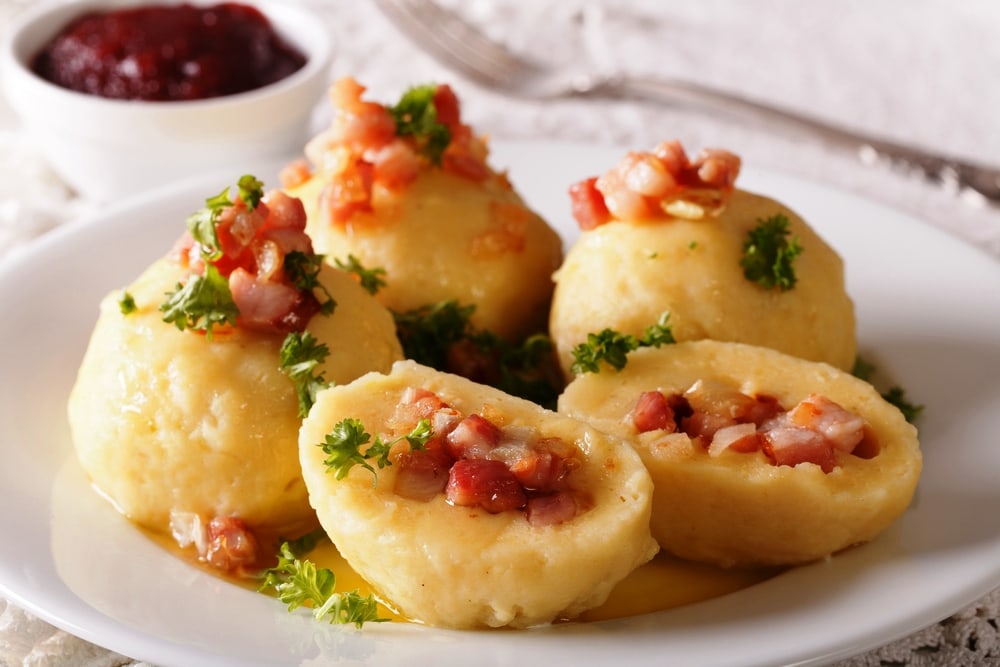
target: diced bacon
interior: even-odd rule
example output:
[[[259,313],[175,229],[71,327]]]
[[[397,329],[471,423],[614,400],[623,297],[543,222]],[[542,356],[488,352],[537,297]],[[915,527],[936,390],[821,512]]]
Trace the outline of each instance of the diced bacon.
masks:
[[[682,145],[677,139],[661,141],[653,150],[652,153],[664,166],[668,172],[676,177],[680,175],[689,168],[690,163],[685,150]]]
[[[653,213],[653,209],[645,196],[629,189],[624,181],[624,176],[619,166],[597,178],[594,186],[603,196],[605,205],[613,218],[620,220],[642,220],[651,217]]]
[[[428,445],[425,450],[408,450],[401,453],[393,464],[399,467],[394,483],[394,492],[404,498],[421,501],[428,501],[444,491],[449,479],[449,470],[454,462],[439,443],[435,446]]]
[[[533,497],[528,500],[527,507],[527,519],[531,525],[538,527],[557,525],[572,520],[578,513],[577,501],[572,493],[563,491],[555,494]]]
[[[229,572],[237,572],[253,566],[260,558],[256,537],[243,520],[235,517],[215,517],[208,523],[208,547],[204,559],[218,569]]]
[[[238,268],[229,275],[229,285],[233,300],[239,310],[238,326],[264,330],[285,328],[281,325],[303,300],[303,296],[295,287],[282,283],[261,281],[242,268]]]
[[[652,154],[631,152],[626,155],[621,165],[623,183],[629,190],[645,197],[662,198],[677,187],[677,181],[664,164]]]
[[[437,86],[433,99],[433,102],[438,122],[447,126],[453,131],[461,125],[460,103],[452,88],[446,84],[441,84]]]
[[[246,574],[260,563],[262,555],[255,534],[244,521],[236,517],[215,517],[207,521],[198,513],[173,511],[170,516],[170,527],[172,536],[181,548],[193,547],[199,559],[226,573]]]
[[[698,157],[693,166],[696,171],[700,185],[710,186],[722,190],[730,190],[734,187],[741,168],[741,161],[739,157],[731,152],[720,149],[705,149]]]
[[[304,205],[301,199],[291,196],[279,190],[271,190],[256,210],[265,213],[263,229],[267,230],[280,229],[296,230],[304,233],[306,226],[306,213]]]
[[[660,391],[649,391],[641,394],[631,414],[632,420],[639,433],[643,433],[655,430],[675,431],[677,427],[674,417],[674,413],[665,396]]]
[[[446,151],[442,158],[442,168],[450,173],[460,176],[469,180],[478,181],[485,181],[492,173],[487,164],[478,156],[466,152],[450,151]]]
[[[490,451],[496,447],[502,436],[500,429],[491,422],[476,414],[469,414],[445,437],[449,454],[456,459],[477,459],[486,458]]]
[[[611,221],[611,214],[605,203],[603,194],[597,190],[596,185],[597,178],[593,177],[576,183],[570,186],[569,192],[571,211],[581,230],[590,230]]]
[[[290,189],[300,185],[308,181],[312,175],[311,169],[308,161],[303,158],[299,158],[288,164],[279,172],[279,181],[282,187],[286,189]]]
[[[532,448],[519,458],[508,465],[511,470],[525,489],[536,492],[548,493],[561,488],[571,468],[566,459],[551,451],[540,448]]]
[[[522,508],[526,505],[527,497],[521,485],[515,476],[503,462],[484,459],[468,459],[455,462],[450,471],[446,492],[447,500],[454,505],[471,507],[478,506],[491,513],[495,513]]]
[[[399,190],[415,180],[418,176],[422,165],[421,159],[408,143],[400,139],[395,139],[376,151],[370,151],[366,153],[366,157],[373,165],[373,181],[391,190]]]
[[[714,434],[708,449],[709,455],[715,457],[728,450],[744,453],[756,451],[760,448],[760,441],[755,424],[748,422],[728,426],[718,429]]]
[[[845,409],[833,401],[821,395],[810,394],[788,412],[789,423],[814,430],[822,434],[836,450],[850,454],[865,436],[865,422],[863,418]]]
[[[327,218],[327,222],[334,225],[343,226],[358,212],[368,212],[372,210],[371,201],[372,186],[374,181],[374,169],[371,164],[360,160],[346,164],[342,171],[336,174],[321,192],[319,206],[321,211]]]
[[[788,424],[786,419],[779,418],[776,423],[762,431],[762,449],[776,466],[794,466],[804,463],[812,463],[818,465],[824,472],[829,473],[836,467],[837,462],[834,450],[822,434],[811,429]]]

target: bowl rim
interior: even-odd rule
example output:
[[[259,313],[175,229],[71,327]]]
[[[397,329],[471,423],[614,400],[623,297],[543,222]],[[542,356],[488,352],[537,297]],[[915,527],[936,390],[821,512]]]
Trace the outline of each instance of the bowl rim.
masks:
[[[0,70],[8,101],[16,111],[20,105],[11,89],[17,88],[36,96],[44,103],[64,105],[69,104],[83,105],[114,113],[198,113],[268,99],[313,83],[318,78],[329,80],[334,48],[332,31],[310,10],[302,4],[265,0],[44,0],[25,9],[15,16],[0,46]],[[282,79],[249,91],[195,100],[168,100],[156,101],[115,99],[76,91],[59,86],[35,74],[28,65],[29,59],[71,20],[86,10],[109,10],[146,5],[171,5],[190,4],[201,7],[221,4],[225,2],[235,2],[256,8],[266,17],[275,31],[288,43],[301,51],[307,58],[303,67]]]

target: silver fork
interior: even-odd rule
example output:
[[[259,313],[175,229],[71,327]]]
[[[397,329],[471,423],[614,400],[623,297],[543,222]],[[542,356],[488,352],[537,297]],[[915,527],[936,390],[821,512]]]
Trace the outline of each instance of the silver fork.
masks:
[[[417,46],[427,51],[441,63],[481,86],[517,97],[540,100],[570,97],[637,100],[678,105],[806,133],[833,147],[852,151],[866,164],[886,163],[906,173],[917,173],[976,203],[988,202],[1000,206],[1000,169],[974,163],[846,129],[815,118],[691,82],[616,74],[586,74],[552,69],[514,54],[508,48],[491,40],[456,14],[430,0],[375,0],[377,7]]]

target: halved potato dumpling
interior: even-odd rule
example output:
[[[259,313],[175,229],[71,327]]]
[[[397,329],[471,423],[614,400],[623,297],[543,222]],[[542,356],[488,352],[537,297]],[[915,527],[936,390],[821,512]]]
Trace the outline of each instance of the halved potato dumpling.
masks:
[[[727,566],[785,565],[817,560],[844,548],[871,540],[897,519],[911,502],[922,466],[916,429],[868,383],[826,364],[802,360],[765,348],[736,343],[697,341],[632,352],[623,371],[581,375],[569,384],[559,401],[559,411],[628,440],[640,455],[654,481],[652,533],[664,549],[684,558]],[[823,402],[814,396],[821,395],[864,420],[862,443],[850,453],[837,453],[833,459],[779,466],[759,448],[742,451],[737,445],[719,451],[696,438],[661,427],[640,431],[634,411],[643,392],[655,392],[675,399],[692,389],[705,392],[735,391],[750,397],[762,397],[760,404],[773,413],[772,398],[787,411],[807,399],[802,409],[809,420]],[[819,426],[835,434],[845,414]]]
[[[324,528],[345,559],[392,606],[406,616],[431,625],[459,628],[512,626],[526,627],[572,617],[603,602],[615,584],[658,551],[649,531],[651,479],[629,445],[586,424],[464,379],[406,361],[396,363],[389,375],[371,373],[350,384],[323,390],[301,429],[300,446],[301,465],[311,501]],[[342,480],[326,470],[324,450],[319,445],[345,419],[359,420],[373,436],[394,437],[412,428],[414,406],[424,401],[440,406],[427,414],[436,432],[422,455],[429,455],[470,435],[470,431],[504,433],[488,452],[452,454],[439,489],[416,498],[411,484],[405,485],[407,447],[393,449],[392,464],[376,473],[355,465]],[[466,503],[464,493],[457,469],[483,462],[487,468],[524,445],[528,451],[559,452],[558,493],[541,496],[543,505],[567,492],[572,499],[570,514],[543,518],[533,515],[535,492],[523,486],[528,502],[496,506],[503,493],[492,494],[483,505]]]

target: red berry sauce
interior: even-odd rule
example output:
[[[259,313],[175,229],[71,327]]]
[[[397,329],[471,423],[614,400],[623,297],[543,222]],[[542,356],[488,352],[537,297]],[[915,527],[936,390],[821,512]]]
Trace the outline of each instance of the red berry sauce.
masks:
[[[72,21],[34,58],[32,68],[35,73],[56,85],[83,93],[114,99],[156,101],[195,100],[229,95],[256,89],[289,76],[305,64],[307,58],[279,37],[266,17],[255,8],[237,3],[222,3],[213,6],[173,5],[149,5],[102,12],[90,12]]]

